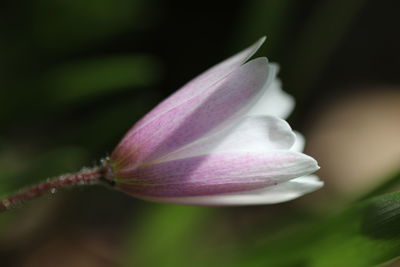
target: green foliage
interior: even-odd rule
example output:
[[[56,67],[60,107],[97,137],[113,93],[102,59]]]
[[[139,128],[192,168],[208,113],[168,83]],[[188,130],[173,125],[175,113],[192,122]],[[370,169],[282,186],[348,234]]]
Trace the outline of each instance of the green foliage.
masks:
[[[141,217],[139,221],[139,225],[135,222],[135,228],[127,237],[126,251],[123,266],[127,267],[134,266],[168,266],[172,267],[187,266],[188,262],[193,266],[204,266],[206,259],[201,257],[198,250],[201,250],[201,244],[197,243],[200,234],[204,232],[204,225],[211,214],[211,208],[154,204],[149,206],[146,216]]]
[[[206,265],[259,267],[266,266],[311,266],[320,267],[351,266],[358,267],[376,265],[388,262],[400,256],[400,193],[391,193],[363,201],[347,208],[334,216],[322,220],[309,218],[306,223],[298,221],[298,226],[289,228],[284,226],[273,231],[265,241],[252,244],[227,244],[234,239],[224,240],[217,244],[211,243],[215,229],[206,229],[207,225],[212,219],[216,225],[216,218],[210,209],[194,207],[159,205],[149,205],[148,216],[141,216],[139,222],[135,219],[133,230],[126,238],[124,262],[123,266],[187,266],[188,261],[194,266],[202,266]],[[266,222],[265,228],[269,228],[272,222]],[[265,232],[259,228],[260,233]],[[203,235],[203,239],[198,238]]]
[[[389,192],[395,188],[400,182],[400,170],[397,170],[389,175],[384,181],[384,182],[375,188],[374,188],[369,192],[362,196],[360,199],[361,200],[367,199],[381,194]]]
[[[137,0],[98,0],[94,1],[66,0],[53,1],[49,0],[41,0],[36,2],[33,9],[33,37],[38,46],[48,51],[63,52],[73,49],[80,49],[94,42],[99,42],[133,28],[139,29],[148,24],[148,16],[151,1]]]
[[[274,239],[250,252],[240,260],[238,266],[328,266],[369,266],[384,263],[400,256],[400,193],[392,193],[361,202],[322,222],[314,222],[294,232],[279,235]]]
[[[159,79],[158,70],[160,69],[156,61],[150,57],[142,55],[137,56],[125,55],[112,57],[100,58],[78,62],[68,63],[62,66],[53,69],[43,77],[43,85],[50,96],[48,96],[49,101],[52,105],[69,104],[78,100],[88,99],[109,93],[114,93],[118,89],[135,88],[154,85]]]

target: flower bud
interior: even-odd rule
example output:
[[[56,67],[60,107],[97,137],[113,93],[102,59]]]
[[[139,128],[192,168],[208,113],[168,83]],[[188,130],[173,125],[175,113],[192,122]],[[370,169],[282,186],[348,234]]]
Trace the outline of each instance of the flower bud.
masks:
[[[130,129],[114,150],[108,162],[109,174],[117,189],[139,198],[156,201],[202,205],[243,205],[276,203],[290,200],[320,188],[323,183],[312,173],[319,169],[316,160],[302,153],[304,140],[300,134],[294,133],[284,118],[290,113],[294,106],[293,98],[282,91],[280,82],[276,77],[278,67],[262,57],[247,61],[255,53],[266,38],[262,38],[252,46],[211,68],[194,79],[161,103],[146,115]]]

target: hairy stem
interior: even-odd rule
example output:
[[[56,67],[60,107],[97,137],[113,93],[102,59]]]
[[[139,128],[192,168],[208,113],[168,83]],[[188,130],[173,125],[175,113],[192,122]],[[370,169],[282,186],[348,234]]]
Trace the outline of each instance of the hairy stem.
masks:
[[[20,204],[32,199],[48,193],[55,193],[59,189],[66,188],[74,186],[91,185],[100,183],[104,178],[104,173],[105,169],[102,167],[98,167],[90,169],[85,169],[79,172],[71,174],[67,174],[56,177],[39,183],[30,187],[23,189],[0,200],[0,212],[2,212],[13,208]]]

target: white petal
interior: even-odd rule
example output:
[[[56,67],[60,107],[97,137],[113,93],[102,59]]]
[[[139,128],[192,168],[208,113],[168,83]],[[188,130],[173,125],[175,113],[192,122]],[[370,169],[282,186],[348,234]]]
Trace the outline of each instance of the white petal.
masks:
[[[281,88],[281,84],[280,80],[276,79],[268,87],[257,103],[255,105],[249,112],[249,115],[270,115],[279,117],[284,119],[287,118],[292,111],[294,107],[295,103],[294,98],[285,92]]]
[[[293,145],[290,150],[298,152],[302,152],[304,149],[305,144],[305,140],[304,136],[300,133],[296,131],[294,131],[295,135],[295,143]]]
[[[200,139],[189,145],[171,153],[159,161],[172,160],[208,154],[238,152],[257,152],[266,153],[273,150],[284,150],[289,149],[295,144],[295,135],[287,122],[276,117],[268,116],[254,116],[243,118],[238,124],[222,130],[218,132]]]
[[[223,195],[207,196],[183,197],[156,199],[152,199],[150,200],[182,204],[207,205],[215,205],[219,206],[230,205],[250,205],[273,204],[289,201],[316,190],[323,186],[323,182],[315,175],[310,175],[297,178],[277,185],[255,190],[239,193]]]

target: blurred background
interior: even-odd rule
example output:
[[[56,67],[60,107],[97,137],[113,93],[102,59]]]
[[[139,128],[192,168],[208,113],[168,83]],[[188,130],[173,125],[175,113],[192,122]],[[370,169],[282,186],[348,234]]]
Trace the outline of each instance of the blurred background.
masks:
[[[21,187],[62,173],[78,171],[83,166],[91,167],[109,154],[129,127],[160,101],[205,69],[248,46],[263,35],[267,35],[267,41],[257,54],[280,64],[280,75],[285,91],[295,96],[297,103],[295,111],[289,119],[290,124],[307,137],[306,153],[316,158],[321,168],[318,174],[326,184],[323,189],[292,202],[269,206],[221,208],[178,206],[145,202],[102,187],[78,188],[43,197],[12,211],[0,215],[0,265],[8,267],[65,266],[83,267],[146,266],[264,266],[330,266],[323,262],[334,262],[336,254],[331,251],[341,242],[339,237],[324,247],[332,254],[311,253],[317,247],[311,245],[296,259],[288,261],[293,247],[277,240],[291,240],[312,228],[313,224],[347,207],[356,200],[377,193],[395,190],[400,163],[400,16],[400,2],[392,0],[308,0],[300,1],[278,0],[220,1],[92,0],[28,0],[22,1],[2,0],[0,8],[0,196]],[[272,253],[269,248],[276,244],[280,251]]]

